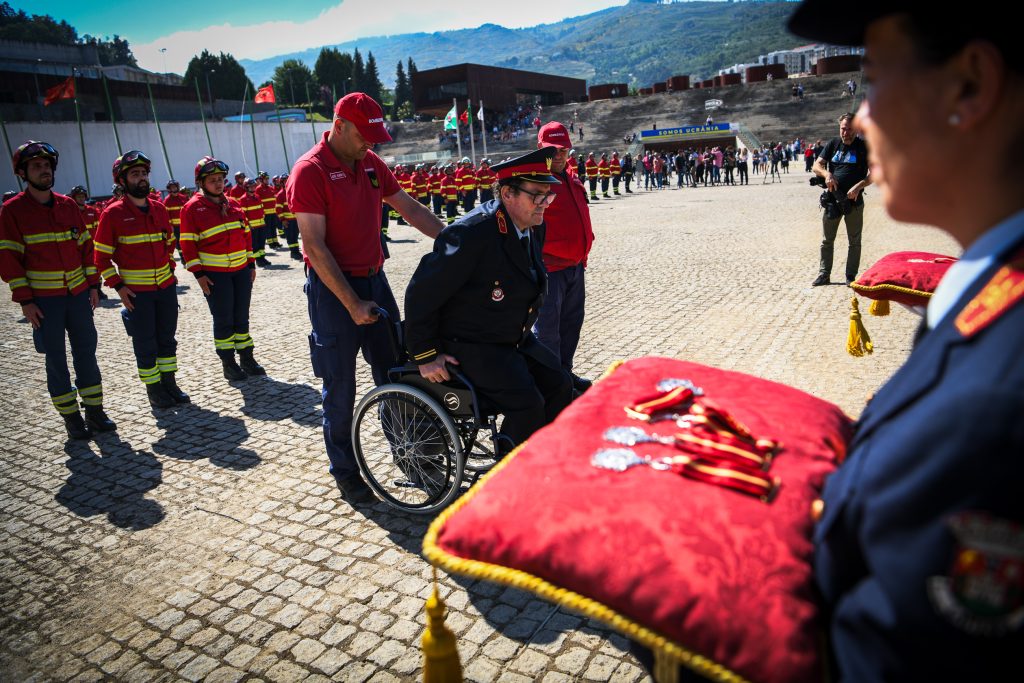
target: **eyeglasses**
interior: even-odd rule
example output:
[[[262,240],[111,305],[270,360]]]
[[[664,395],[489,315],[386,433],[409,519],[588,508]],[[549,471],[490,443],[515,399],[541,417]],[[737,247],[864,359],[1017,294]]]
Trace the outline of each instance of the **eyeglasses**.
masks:
[[[531,196],[533,204],[536,206],[547,206],[553,203],[556,197],[554,192],[543,193],[539,192],[531,192],[521,188],[518,188],[518,192]]]

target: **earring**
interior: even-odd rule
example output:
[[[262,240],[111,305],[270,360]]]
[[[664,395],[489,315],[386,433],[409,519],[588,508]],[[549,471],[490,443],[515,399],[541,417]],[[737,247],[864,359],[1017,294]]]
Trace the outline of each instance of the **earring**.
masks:
[[[959,125],[961,121],[960,116],[955,113],[949,115],[948,124],[954,127]]]

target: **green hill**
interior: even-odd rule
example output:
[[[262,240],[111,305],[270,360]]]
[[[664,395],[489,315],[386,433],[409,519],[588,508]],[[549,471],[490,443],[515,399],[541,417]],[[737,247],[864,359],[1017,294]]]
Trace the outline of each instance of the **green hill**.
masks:
[[[760,54],[796,46],[802,42],[785,31],[785,21],[795,6],[790,2],[682,2],[659,4],[631,0],[630,4],[531,28],[511,29],[489,23],[474,29],[370,37],[333,46],[343,51],[373,52],[386,86],[393,87],[394,65],[412,55],[421,70],[465,62],[522,69],[586,79],[589,83],[626,82],[639,88],[675,75],[696,75],[707,78],[733,63],[753,61]],[[299,59],[312,67],[320,51],[320,47],[261,60],[240,60],[254,83],[269,79],[275,67],[287,59]]]

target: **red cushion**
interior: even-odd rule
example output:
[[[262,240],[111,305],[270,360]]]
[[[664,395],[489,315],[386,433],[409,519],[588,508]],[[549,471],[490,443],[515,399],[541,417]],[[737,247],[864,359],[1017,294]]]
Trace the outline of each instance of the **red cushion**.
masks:
[[[913,306],[926,306],[937,285],[956,258],[934,253],[905,251],[892,253],[879,260],[850,286],[859,294],[867,298],[881,300],[888,300]]]
[[[749,680],[791,682],[822,679],[821,634],[812,585],[812,507],[826,477],[845,453],[852,421],[836,406],[789,387],[746,375],[675,360],[650,357],[627,362],[598,383],[433,523],[423,544],[429,560],[447,570],[525,588],[608,623],[649,646],[668,652],[708,675],[716,664]],[[622,406],[648,395],[662,378],[689,378],[756,435],[784,443],[769,472],[782,480],[773,502],[646,467],[635,467],[622,473],[594,468],[589,461],[594,451],[613,446],[601,438],[606,427],[644,424],[627,418]],[[679,454],[667,445],[640,444],[633,450],[656,457]],[[673,422],[645,426],[648,432],[670,435]]]

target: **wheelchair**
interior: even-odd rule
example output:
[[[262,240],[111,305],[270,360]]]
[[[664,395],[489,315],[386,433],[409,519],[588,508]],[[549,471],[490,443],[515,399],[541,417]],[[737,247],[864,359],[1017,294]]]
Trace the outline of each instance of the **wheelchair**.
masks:
[[[395,354],[400,364],[388,371],[389,382],[370,391],[358,403],[352,421],[352,440],[355,457],[364,479],[377,496],[393,507],[410,513],[431,514],[447,506],[462,493],[464,483],[471,485],[498,461],[501,452],[509,449],[512,440],[498,432],[498,413],[493,405],[477,394],[472,384],[458,368],[449,366],[450,382],[434,383],[422,378],[417,365],[409,362],[405,349],[402,322],[391,319],[385,310],[378,308],[379,323],[387,326]]]

